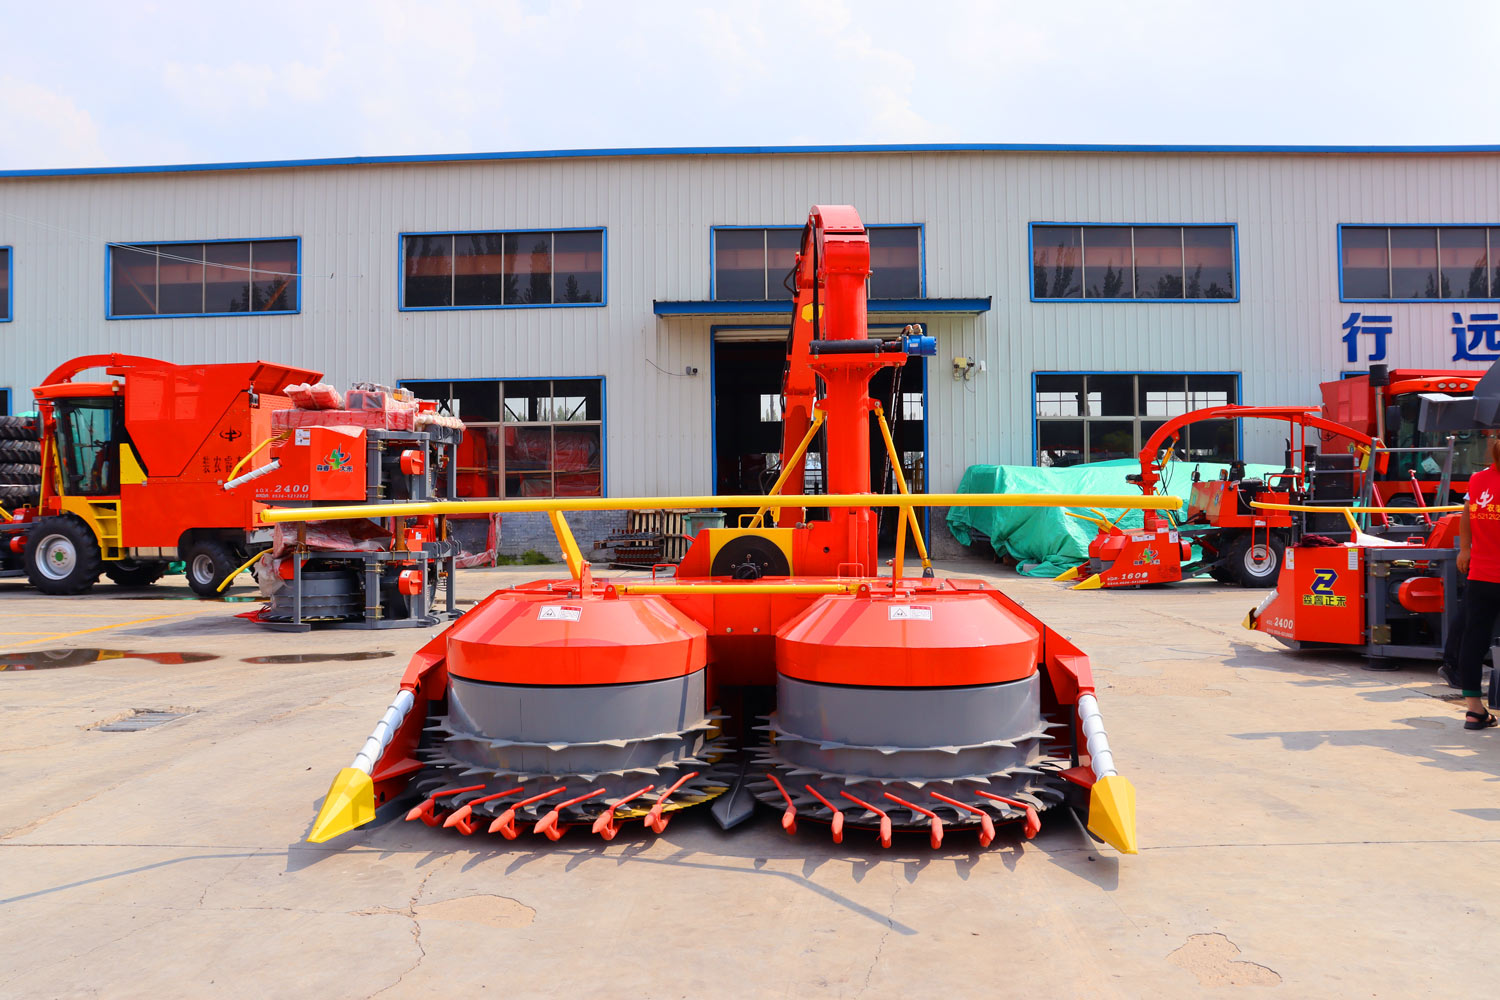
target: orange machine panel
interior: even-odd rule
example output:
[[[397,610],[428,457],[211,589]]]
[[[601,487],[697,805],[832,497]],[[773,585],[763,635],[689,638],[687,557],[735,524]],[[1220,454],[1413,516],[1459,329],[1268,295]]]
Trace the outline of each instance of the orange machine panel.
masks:
[[[1258,628],[1283,639],[1301,642],[1364,645],[1365,608],[1364,551],[1356,546],[1302,547],[1287,548],[1274,599],[1259,616]]]
[[[341,500],[364,500],[366,496],[366,436],[364,428],[329,426],[295,427],[284,441],[272,446],[271,457],[280,462],[280,468],[254,481],[256,500],[263,502],[282,502],[288,500],[332,501]]]

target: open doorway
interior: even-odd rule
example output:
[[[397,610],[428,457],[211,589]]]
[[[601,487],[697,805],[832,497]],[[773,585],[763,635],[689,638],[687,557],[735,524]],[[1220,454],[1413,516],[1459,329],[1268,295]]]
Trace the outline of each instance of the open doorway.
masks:
[[[715,491],[720,494],[766,494],[779,476],[782,443],[781,394],[786,354],[785,329],[715,331],[713,349],[713,450]],[[882,370],[871,382],[870,393],[886,412],[906,480],[913,493],[926,490],[926,359],[912,356],[902,368]],[[869,487],[872,492],[897,492],[895,480],[880,431],[872,420],[870,430],[871,477]],[[807,457],[805,493],[826,493],[821,458],[822,434],[814,442]],[[896,519],[892,510],[880,514],[881,545],[893,545]],[[726,524],[736,526],[741,515],[751,510],[727,510]],[[872,327],[872,336],[882,332]]]

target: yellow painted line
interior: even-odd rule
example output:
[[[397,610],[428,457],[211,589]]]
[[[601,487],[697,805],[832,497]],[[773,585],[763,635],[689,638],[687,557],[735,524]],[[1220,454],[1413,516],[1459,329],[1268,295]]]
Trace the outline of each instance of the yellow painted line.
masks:
[[[184,616],[193,612],[179,612],[179,613],[159,615],[138,619],[69,632],[53,633],[44,638],[31,640],[14,645],[23,646],[123,627]]]

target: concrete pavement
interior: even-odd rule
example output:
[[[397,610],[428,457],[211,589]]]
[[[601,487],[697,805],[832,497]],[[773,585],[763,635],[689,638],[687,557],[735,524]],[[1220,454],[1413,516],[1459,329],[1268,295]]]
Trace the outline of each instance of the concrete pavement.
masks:
[[[1499,881],[1487,864],[1500,836],[1500,731],[1463,732],[1460,705],[1426,664],[1377,673],[1349,656],[1291,654],[1237,624],[1259,593],[1196,583],[1155,591],[1074,593],[979,562],[949,561],[946,575],[989,575],[1091,655],[1117,761],[1138,788],[1141,855],[1125,858],[1093,845],[1062,812],[1049,813],[1033,842],[1007,832],[988,850],[955,833],[935,852],[917,837],[887,850],[855,830],[837,847],[812,823],[790,839],[770,815],[726,834],[702,811],[677,814],[660,838],[631,827],[609,844],[575,830],[556,844],[527,835],[514,842],[388,821],[321,846],[302,843],[323,794],[389,702],[407,658],[429,632],[277,634],[233,616],[253,605],[178,601],[180,583],[135,600],[106,585],[84,598],[50,599],[0,580],[0,786],[6,789],[0,836],[0,997],[414,997],[458,995],[692,997],[922,997],[935,995],[1105,997],[1476,995],[1485,990],[1482,935],[1493,925]],[[459,595],[475,599],[504,582],[538,576],[529,568],[463,573]],[[181,716],[137,733],[91,728],[145,709]]]

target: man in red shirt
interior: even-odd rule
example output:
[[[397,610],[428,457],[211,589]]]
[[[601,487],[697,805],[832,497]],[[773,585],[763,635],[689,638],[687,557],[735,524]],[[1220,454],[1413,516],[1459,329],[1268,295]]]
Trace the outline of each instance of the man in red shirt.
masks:
[[[1463,599],[1464,628],[1456,672],[1457,685],[1466,699],[1466,729],[1478,730],[1496,726],[1497,718],[1488,711],[1481,700],[1483,658],[1491,647],[1496,619],[1500,614],[1500,431],[1488,430],[1482,432],[1492,464],[1470,478],[1460,525],[1457,569],[1469,579]]]

